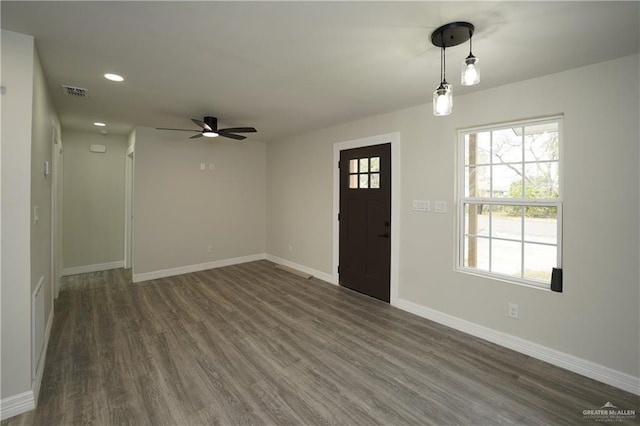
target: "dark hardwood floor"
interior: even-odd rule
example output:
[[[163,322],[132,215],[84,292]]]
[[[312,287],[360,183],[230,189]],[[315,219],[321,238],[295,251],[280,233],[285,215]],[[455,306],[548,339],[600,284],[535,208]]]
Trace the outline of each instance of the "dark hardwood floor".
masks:
[[[55,312],[38,406],[34,411],[3,421],[1,425],[169,425],[229,424],[310,425],[415,425],[578,424],[591,421],[583,418],[583,409],[597,409],[609,401],[623,409],[640,411],[639,397],[429,321],[354,292],[313,279],[306,280],[276,268],[267,260],[134,284],[129,273],[123,269],[65,277]]]

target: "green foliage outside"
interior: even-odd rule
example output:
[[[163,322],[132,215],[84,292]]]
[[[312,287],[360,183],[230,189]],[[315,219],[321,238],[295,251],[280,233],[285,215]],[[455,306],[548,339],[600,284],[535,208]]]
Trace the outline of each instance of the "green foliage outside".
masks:
[[[527,180],[525,184],[526,198],[539,199],[553,199],[558,198],[558,191],[549,184],[547,179],[539,179],[537,183]],[[548,207],[526,206],[525,216],[535,218],[556,218],[556,209]],[[509,197],[518,198],[522,196],[522,182],[518,181],[511,184],[509,192]],[[521,214],[521,206],[504,206],[504,212],[506,215],[519,217]]]

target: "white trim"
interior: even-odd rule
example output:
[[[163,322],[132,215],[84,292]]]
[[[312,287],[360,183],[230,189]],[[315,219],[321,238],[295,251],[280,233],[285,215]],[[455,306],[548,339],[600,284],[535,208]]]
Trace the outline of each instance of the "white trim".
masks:
[[[542,117],[468,128],[458,129],[458,134],[456,146],[456,217],[454,271],[464,273],[471,273],[491,279],[504,281],[518,285],[522,285],[550,290],[550,282],[524,278],[525,262],[524,249],[527,242],[536,244],[540,242],[525,241],[524,232],[519,241],[522,253],[520,263],[521,277],[503,275],[493,270],[492,263],[493,255],[489,244],[489,270],[464,266],[465,210],[465,204],[556,207],[557,211],[556,244],[545,244],[556,247],[556,261],[555,267],[562,268],[562,231],[563,177],[564,114]],[[465,160],[465,135],[484,131],[491,131],[491,143],[493,147],[493,131],[518,127],[522,129],[522,161],[513,163],[525,165],[547,162],[543,160],[525,161],[524,150],[524,127],[542,124],[557,124],[559,159],[547,161],[557,163],[559,176],[559,198],[551,199],[503,198],[495,197],[465,197],[465,187],[467,183],[464,178],[466,169]],[[482,239],[490,241],[501,239],[493,236],[491,231],[492,221],[490,214],[489,219],[489,236],[476,236]],[[495,164],[491,157],[488,163],[480,163],[479,166],[491,166]]]
[[[190,265],[167,269],[137,274],[133,274],[132,279],[134,283],[173,276],[222,267],[245,263],[265,259],[266,255],[262,252],[261,254],[257,254],[221,260],[198,264]]]
[[[73,275],[77,274],[102,271],[113,269],[124,268],[124,260],[120,260],[122,261],[117,261],[98,264],[86,265],[77,267],[63,268],[63,276]]]
[[[33,391],[31,390],[5,398],[0,401],[0,420],[4,420],[35,409],[36,404]]]
[[[271,255],[267,254],[265,258],[266,260],[292,268],[309,274],[316,278],[327,282],[331,284],[338,285],[338,282],[335,275],[325,273],[315,269],[281,258]]]
[[[391,143],[391,164],[392,172],[391,205],[391,263],[390,286],[390,301],[393,305],[398,299],[399,277],[400,226],[401,179],[400,144],[400,132],[385,134],[337,143],[333,144],[333,208],[332,212],[333,234],[333,265],[331,283],[339,283],[337,268],[339,261],[339,223],[337,219],[339,211],[339,196],[340,192],[338,164],[341,150]]]
[[[46,326],[44,340],[44,345],[41,358],[37,370],[37,374],[32,384],[32,388],[34,397],[34,401],[38,401],[39,394],[43,376],[44,366],[45,368],[46,357],[52,326],[54,315],[54,308],[52,304],[49,314],[49,318]]]
[[[584,376],[640,396],[640,378],[632,376],[599,364],[558,351],[536,343],[520,338],[449,315],[414,303],[403,299],[398,299],[394,305],[403,310],[463,332],[521,353]]]
[[[134,146],[129,146],[125,159],[125,238],[124,250],[125,256],[124,263],[124,267],[128,269],[133,267],[133,236],[134,225],[133,221],[134,211],[134,173],[135,163]]]
[[[60,173],[59,169],[60,165],[61,142],[58,136],[57,128],[54,120],[52,117],[52,138],[51,183],[51,269],[52,285],[51,298],[52,304],[59,292],[59,284],[60,264],[59,260],[60,254],[58,250],[60,236],[59,221],[61,209],[59,207]]]

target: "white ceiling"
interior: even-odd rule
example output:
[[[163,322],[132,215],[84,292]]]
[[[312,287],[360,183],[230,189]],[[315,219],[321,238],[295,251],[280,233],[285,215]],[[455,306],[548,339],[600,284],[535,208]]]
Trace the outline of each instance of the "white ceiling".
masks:
[[[94,131],[93,121],[106,121],[109,133],[124,134],[134,126],[192,128],[191,117],[218,116],[220,126],[255,126],[260,133],[248,136],[254,140],[268,141],[430,101],[439,80],[440,51],[429,42],[430,31],[443,24],[464,19],[476,25],[472,49],[481,62],[482,78],[480,85],[464,89],[459,83],[460,64],[468,52],[468,44],[447,49],[448,80],[453,83],[455,95],[493,87],[632,54],[640,50],[640,11],[639,2],[301,2],[0,2],[2,28],[34,36],[53,98],[64,128]],[[78,99],[62,95],[61,84],[88,88],[89,99]],[[113,83],[101,77],[106,71],[125,75],[125,83]]]

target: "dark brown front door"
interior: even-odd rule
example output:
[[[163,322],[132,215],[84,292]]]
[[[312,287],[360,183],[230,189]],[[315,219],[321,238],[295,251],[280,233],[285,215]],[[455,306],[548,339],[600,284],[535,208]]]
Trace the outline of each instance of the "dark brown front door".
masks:
[[[391,223],[391,143],[340,151],[339,278],[340,285],[384,301],[390,302]]]

